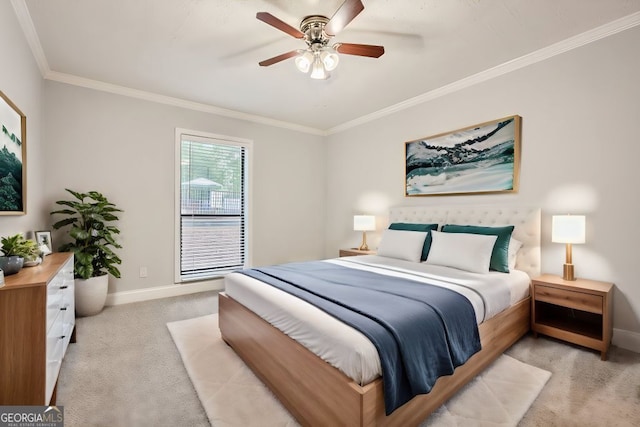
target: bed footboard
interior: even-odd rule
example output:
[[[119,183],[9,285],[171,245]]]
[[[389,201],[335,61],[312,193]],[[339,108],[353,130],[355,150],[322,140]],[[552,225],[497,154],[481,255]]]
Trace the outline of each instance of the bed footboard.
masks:
[[[234,300],[221,293],[219,297],[219,323],[222,337],[255,373],[272,391],[299,422],[304,425],[346,425],[357,426],[361,425],[362,416],[361,412],[363,389],[352,380],[292,339]]]
[[[529,330],[530,310],[530,298],[524,300],[490,320],[480,325],[480,334],[483,348],[450,376],[442,377],[437,381],[431,393],[417,396],[389,416],[385,416],[382,379],[378,379],[367,385],[361,386],[248,309],[225,294],[219,293],[219,324],[222,337],[278,398],[287,409],[302,425],[315,426],[321,425],[370,426],[404,426],[417,425],[507,349]]]

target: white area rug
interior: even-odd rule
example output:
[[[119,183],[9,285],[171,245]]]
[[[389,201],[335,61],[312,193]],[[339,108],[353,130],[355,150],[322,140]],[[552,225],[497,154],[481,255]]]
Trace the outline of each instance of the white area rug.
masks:
[[[215,314],[182,321],[167,323],[168,328],[181,355],[183,362],[210,421],[213,426],[291,426],[298,425],[295,420],[272,394],[231,349],[221,340],[218,325],[218,318]],[[503,354],[488,368],[428,418],[421,426],[516,426],[538,395],[550,377],[550,372],[523,363]]]

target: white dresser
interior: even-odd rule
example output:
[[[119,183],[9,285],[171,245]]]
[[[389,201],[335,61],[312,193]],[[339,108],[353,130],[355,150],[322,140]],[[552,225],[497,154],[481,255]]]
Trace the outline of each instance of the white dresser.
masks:
[[[24,268],[18,273],[5,278],[5,286],[0,289],[0,405],[42,405],[55,404],[57,379],[64,355],[70,342],[75,342],[74,278],[73,271],[73,253],[55,253],[46,257],[40,266]]]

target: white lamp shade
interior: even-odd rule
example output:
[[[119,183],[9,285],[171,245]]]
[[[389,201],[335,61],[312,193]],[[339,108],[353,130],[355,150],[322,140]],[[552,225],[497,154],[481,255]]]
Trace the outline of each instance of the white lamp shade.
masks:
[[[375,231],[375,216],[369,215],[354,215],[354,231]]]
[[[559,243],[567,243],[576,244],[585,243],[585,228],[586,223],[585,216],[581,215],[557,215],[552,217],[552,242]]]
[[[299,71],[306,73],[310,70],[314,57],[312,53],[307,50],[303,51],[298,51],[302,53],[295,58],[295,64]]]
[[[339,57],[335,51],[331,48],[324,48],[320,54],[320,57],[323,63],[326,70],[330,71],[334,70],[337,66],[339,62]]]
[[[316,54],[311,67],[311,72],[310,77],[313,79],[323,79],[321,80],[327,79],[329,75],[321,59],[320,58],[319,54]]]

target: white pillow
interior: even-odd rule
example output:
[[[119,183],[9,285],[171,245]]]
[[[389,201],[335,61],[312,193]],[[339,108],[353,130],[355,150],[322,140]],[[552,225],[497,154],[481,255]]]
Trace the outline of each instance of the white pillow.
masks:
[[[478,273],[488,273],[489,269],[492,251],[498,236],[462,233],[452,233],[431,231],[432,242],[426,263],[445,266]]]
[[[516,265],[517,255],[518,252],[523,245],[523,243],[516,239],[512,237],[510,240],[508,250],[508,265],[509,271],[514,270]]]
[[[382,237],[377,251],[377,255],[406,260],[414,262],[420,262],[423,248],[424,242],[428,233],[424,232],[385,229],[382,234]]]

